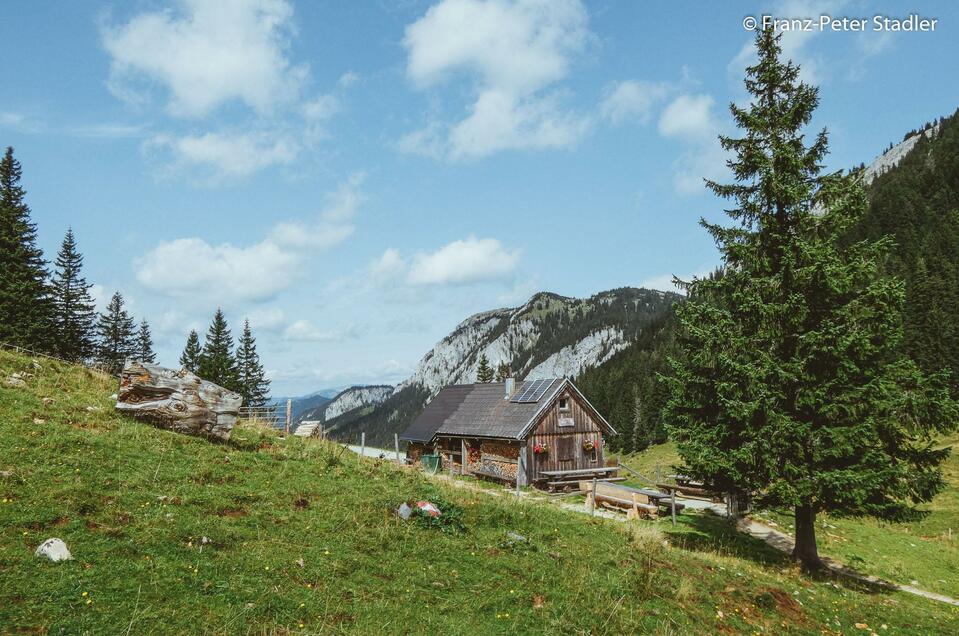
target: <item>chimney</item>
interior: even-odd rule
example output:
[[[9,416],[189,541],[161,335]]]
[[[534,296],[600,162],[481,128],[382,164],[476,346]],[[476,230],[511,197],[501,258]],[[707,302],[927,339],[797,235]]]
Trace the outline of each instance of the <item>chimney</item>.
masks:
[[[505,379],[505,391],[504,400],[509,400],[515,389],[515,380],[512,376]]]

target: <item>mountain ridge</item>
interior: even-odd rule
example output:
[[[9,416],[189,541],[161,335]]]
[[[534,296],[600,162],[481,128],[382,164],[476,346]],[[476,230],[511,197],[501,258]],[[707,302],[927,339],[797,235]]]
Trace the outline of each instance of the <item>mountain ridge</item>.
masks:
[[[446,385],[475,382],[480,360],[484,355],[494,370],[502,363],[508,364],[511,374],[518,379],[534,379],[542,377],[572,377],[606,360],[625,348],[646,328],[666,312],[681,295],[657,290],[623,287],[600,292],[586,298],[576,298],[549,292],[538,292],[521,305],[477,312],[459,323],[419,360],[410,377],[399,384],[380,405],[343,414],[328,421],[328,429],[339,439],[352,439],[365,432],[370,443],[392,443],[392,433],[401,432],[427,401]]]

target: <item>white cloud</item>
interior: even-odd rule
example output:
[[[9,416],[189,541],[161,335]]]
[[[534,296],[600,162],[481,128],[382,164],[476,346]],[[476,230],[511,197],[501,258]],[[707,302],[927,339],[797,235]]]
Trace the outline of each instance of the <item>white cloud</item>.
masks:
[[[698,139],[715,137],[717,126],[712,115],[712,107],[715,101],[710,95],[680,95],[665,108],[659,120],[659,130],[662,135],[669,137],[680,137],[692,139]]]
[[[696,144],[690,149],[682,153],[673,163],[674,172],[673,179],[674,188],[680,195],[695,195],[705,191],[705,179],[716,181],[721,181],[728,173],[725,163],[726,155],[717,141],[713,139]]]
[[[684,94],[678,96],[666,106],[659,119],[658,128],[661,135],[681,140],[686,146],[673,164],[673,184],[676,191],[683,195],[693,195],[704,191],[704,179],[718,180],[727,173],[725,162],[726,156],[717,139],[721,129],[712,112],[714,100],[709,94]]]
[[[291,283],[298,273],[300,260],[299,255],[284,249],[272,241],[264,241],[248,247],[239,247],[226,243],[214,246],[199,238],[185,238],[161,243],[135,262],[137,280],[147,288],[175,298],[205,299],[218,304],[227,304],[238,301],[263,301],[271,298]]]
[[[824,80],[830,66],[822,56],[810,50],[809,44],[822,32],[815,29],[809,30],[795,29],[782,32],[780,43],[784,57],[800,65],[800,79],[810,84],[819,84]],[[775,4],[767,14],[780,18],[800,19],[807,18],[817,19],[822,15],[840,16],[844,8],[849,4],[847,0],[784,0]],[[746,67],[755,63],[756,55],[752,37],[743,46],[727,67],[730,73],[734,78],[743,78]]]
[[[355,338],[359,335],[356,327],[352,325],[343,330],[323,330],[318,328],[309,321],[305,319],[300,319],[290,324],[283,333],[284,339],[299,342],[332,342]]]
[[[464,240],[457,240],[431,253],[421,253],[413,256],[408,275],[408,281],[414,285],[426,285],[465,284],[510,279],[520,258],[520,251],[505,248],[497,239],[480,239],[470,237]]]
[[[162,242],[134,262],[137,280],[150,290],[170,297],[203,303],[230,306],[245,302],[261,302],[272,298],[295,282],[310,254],[339,244],[353,233],[353,216],[364,197],[359,191],[363,177],[361,173],[353,176],[327,197],[326,205],[313,223],[290,221],[276,225],[263,241],[247,246],[238,246],[227,243],[213,245],[200,238],[185,238]]]
[[[397,249],[389,248],[367,265],[363,273],[364,279],[374,285],[392,290],[402,289],[404,299],[416,294],[415,289],[433,286],[454,285],[465,285],[490,282],[511,282],[520,258],[520,250],[507,248],[496,238],[479,239],[472,236],[465,239],[454,241],[431,252],[425,251],[406,257]]]
[[[316,122],[320,122],[328,120],[340,110],[340,102],[336,96],[329,94],[325,94],[303,104],[302,108],[302,112],[305,119]]]
[[[628,121],[635,121],[642,124],[646,124],[651,120],[654,108],[668,96],[672,86],[666,82],[657,82],[638,80],[624,80],[608,86],[600,106],[600,112],[602,117],[616,124]]]
[[[110,89],[120,98],[144,100],[146,85],[151,81],[162,85],[169,93],[168,110],[172,115],[190,117],[204,116],[227,101],[238,100],[260,113],[267,113],[296,98],[308,71],[306,65],[293,65],[286,55],[292,30],[293,7],[284,0],[179,0],[174,9],[139,14],[121,26],[105,26],[102,31],[103,45],[111,57]]]
[[[0,111],[0,128],[7,128],[25,134],[34,134],[42,131],[43,127],[39,122],[32,120],[21,113],[12,111]]]
[[[713,267],[702,267],[696,273],[682,275],[666,274],[651,277],[643,280],[638,287],[685,294],[684,290],[674,284],[674,278],[678,277],[681,281],[688,282],[696,278],[702,278],[710,275],[715,268]]]
[[[252,328],[258,332],[264,332],[271,333],[280,331],[286,323],[286,317],[285,313],[282,309],[274,307],[255,309],[246,313],[246,318],[250,323]]]
[[[531,149],[568,146],[578,139],[588,126],[588,119],[562,110],[555,94],[544,94],[549,87],[567,75],[572,54],[582,49],[589,38],[586,11],[578,0],[441,0],[421,18],[407,27],[403,43],[408,52],[407,75],[420,88],[432,87],[459,73],[476,78],[475,96],[467,117],[457,123],[441,125],[430,121],[423,130],[406,135],[398,144],[398,149],[430,155],[445,154],[454,159],[481,157],[505,149]]]
[[[188,173],[196,181],[216,182],[244,177],[269,166],[293,163],[299,151],[297,143],[284,135],[275,136],[262,133],[241,133],[237,134],[215,133],[207,133],[200,135],[189,135],[178,137],[158,134],[144,144],[144,150],[149,153],[160,151],[168,153],[171,159],[166,171],[178,174]],[[196,172],[198,168],[204,171],[200,177]]]
[[[345,88],[349,88],[361,80],[359,74],[353,71],[347,71],[341,75],[337,82],[339,86]]]
[[[66,131],[71,135],[76,137],[98,139],[113,139],[143,137],[147,133],[144,126],[135,124],[101,123],[75,126]]]
[[[370,281],[377,285],[384,285],[395,281],[403,277],[407,270],[408,264],[399,251],[394,248],[388,248],[382,255],[369,264],[367,268],[367,275]]]

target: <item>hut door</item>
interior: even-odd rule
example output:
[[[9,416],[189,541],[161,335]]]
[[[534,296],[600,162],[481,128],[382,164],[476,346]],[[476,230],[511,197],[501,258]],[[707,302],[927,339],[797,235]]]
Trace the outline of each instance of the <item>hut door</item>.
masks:
[[[562,436],[557,439],[557,459],[562,462],[569,462],[575,460],[573,438],[570,436]]]

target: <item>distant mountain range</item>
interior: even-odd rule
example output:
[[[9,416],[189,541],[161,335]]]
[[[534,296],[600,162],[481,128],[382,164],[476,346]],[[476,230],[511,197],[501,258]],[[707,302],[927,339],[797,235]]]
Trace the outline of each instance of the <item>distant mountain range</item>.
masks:
[[[385,400],[392,394],[394,387],[390,385],[355,385],[347,388],[339,392],[329,400],[312,408],[302,411],[299,416],[294,418],[296,422],[307,421],[326,421],[355,410],[377,405]]]
[[[483,312],[467,318],[423,356],[410,377],[392,390],[378,405],[370,402],[327,419],[327,430],[335,437],[346,440],[357,438],[360,432],[366,432],[368,443],[391,444],[393,433],[402,431],[429,399],[445,386],[476,381],[479,362],[484,355],[494,369],[501,363],[508,364],[513,376],[519,379],[533,379],[547,377],[574,377],[586,369],[601,364],[630,345],[647,327],[660,319],[681,295],[648,289],[621,288],[602,292],[586,299],[570,298],[547,292],[538,293],[521,306]]]
[[[285,410],[287,400],[292,400],[292,421],[298,422],[304,412],[322,407],[330,402],[341,390],[340,389],[323,389],[303,396],[293,397],[275,397],[271,399],[271,404],[276,405],[280,410],[282,415],[285,417]]]

